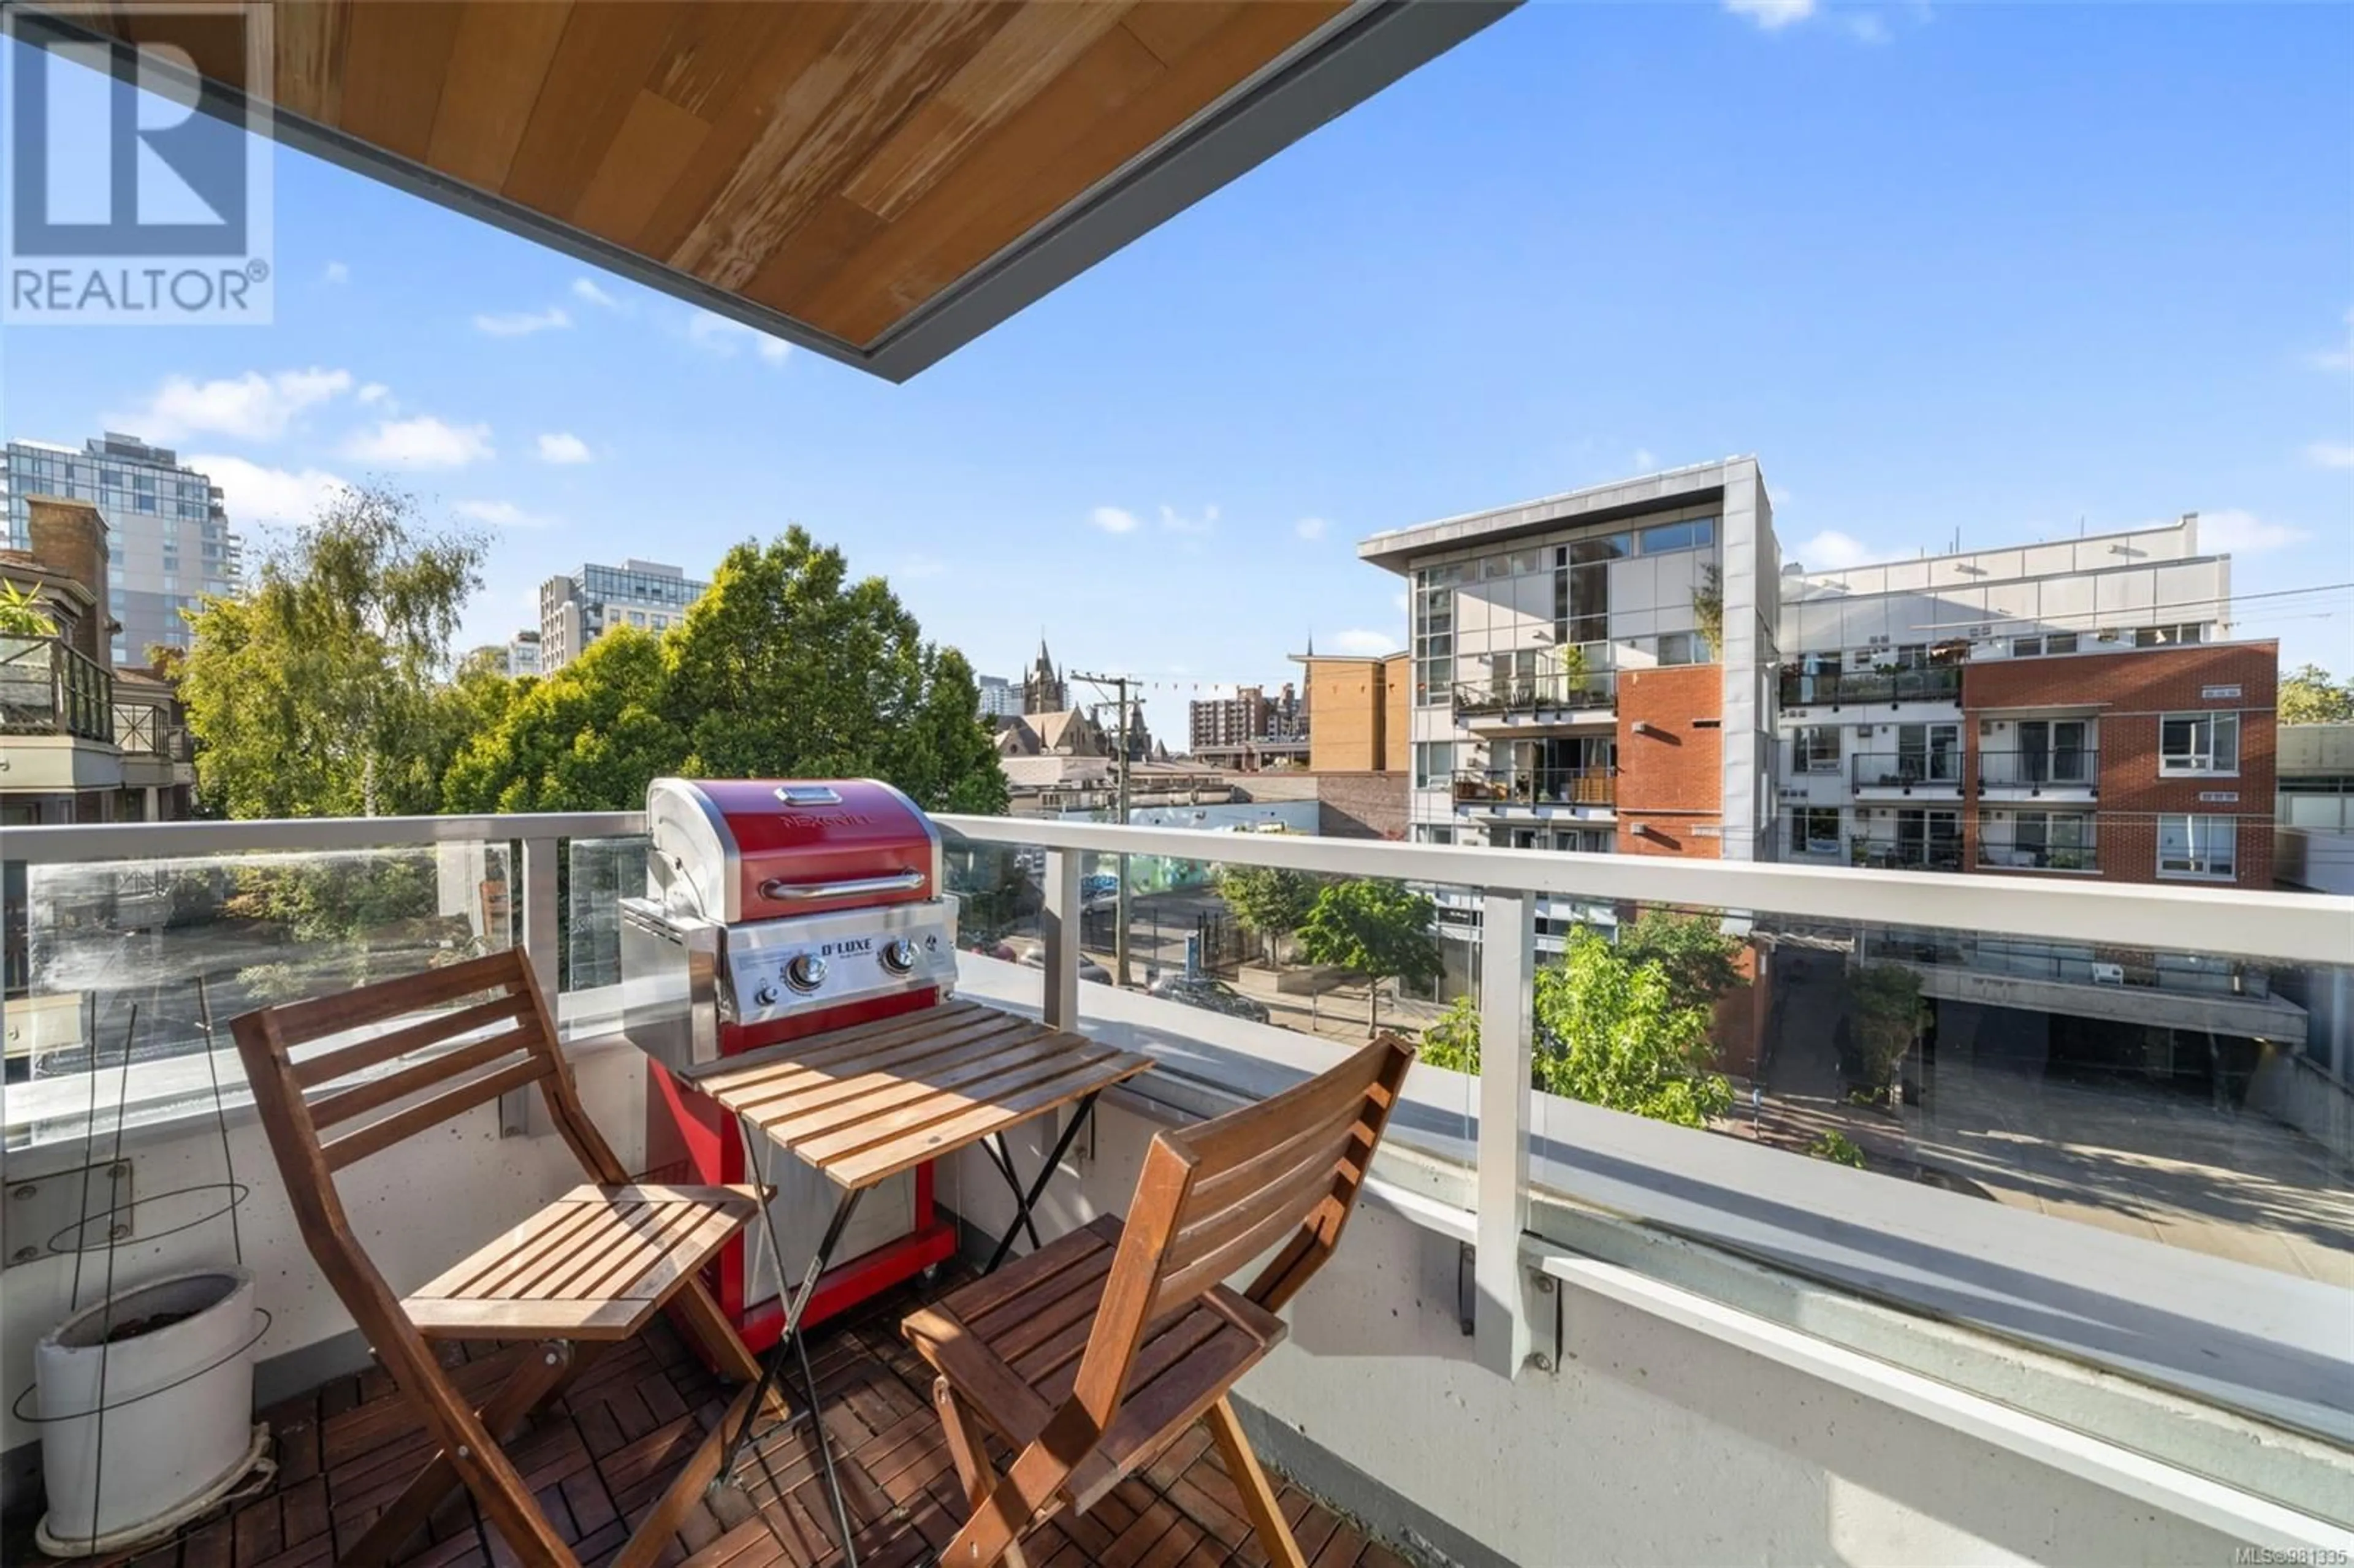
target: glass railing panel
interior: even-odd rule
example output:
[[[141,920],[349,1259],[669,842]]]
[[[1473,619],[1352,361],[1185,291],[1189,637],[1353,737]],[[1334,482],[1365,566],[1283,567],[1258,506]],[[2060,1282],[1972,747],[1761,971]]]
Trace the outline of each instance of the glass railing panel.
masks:
[[[2186,926],[2180,948],[2038,938],[1942,927],[1861,925],[1773,912],[1620,907],[1536,980],[1539,1040],[1534,1181],[1540,1192],[1668,1225],[1840,1287],[1862,1289],[2342,1440],[2354,1434],[2354,1388],[2343,1330],[2354,1301],[2354,966],[2315,966],[2228,951],[2229,931]],[[1731,1162],[1676,1139],[1736,1140],[1776,1158]],[[1872,1178],[1854,1187],[1814,1174],[1829,1165]],[[1581,1245],[1575,1223],[1552,1238]]]
[[[651,841],[644,835],[626,835],[606,838],[574,838],[567,841],[560,907],[562,912],[560,991],[568,991],[591,990],[620,983],[620,936],[619,899],[644,895],[648,887],[647,855]]]
[[[209,1109],[208,1044],[232,1088],[237,1083],[228,1021],[256,1007],[326,995],[463,960],[510,945],[511,854],[504,843],[457,842],[419,848],[8,866],[9,991],[6,999],[7,1147],[82,1136],[92,1099],[110,1124],[119,1101],[127,1125]]]

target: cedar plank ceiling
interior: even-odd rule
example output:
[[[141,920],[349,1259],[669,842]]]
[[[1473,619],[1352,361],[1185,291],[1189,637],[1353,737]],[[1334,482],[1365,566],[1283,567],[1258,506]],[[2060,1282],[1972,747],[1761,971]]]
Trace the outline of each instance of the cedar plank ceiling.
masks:
[[[1487,0],[277,0],[270,7],[278,134],[826,352],[900,379],[1501,13]],[[1226,114],[1227,155],[1152,194],[1027,281],[1000,291],[958,327],[895,357],[887,347],[918,313],[952,304],[957,292],[1129,182],[1150,180]],[[244,91],[244,57],[235,31],[200,15],[48,4],[69,26],[185,48],[210,82]]]

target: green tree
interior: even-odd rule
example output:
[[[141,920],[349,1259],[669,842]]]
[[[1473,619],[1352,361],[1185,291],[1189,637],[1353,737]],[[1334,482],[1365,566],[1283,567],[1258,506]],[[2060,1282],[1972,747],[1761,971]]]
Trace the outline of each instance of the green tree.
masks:
[[[450,749],[437,724],[437,698],[460,612],[480,583],[482,537],[428,529],[411,496],[366,485],[341,492],[286,546],[265,560],[254,588],[238,599],[207,599],[195,614],[179,689],[196,740],[199,788],[214,806],[233,817],[371,816],[433,810],[442,795],[439,767]]]
[[[1737,963],[1743,943],[1724,932],[1716,918],[1701,915],[1681,915],[1664,908],[1649,907],[1618,933],[1617,949],[1630,963],[1658,962],[1667,974],[1673,1006],[1709,1009],[1719,996],[1743,980]]]
[[[1214,877],[1215,889],[1246,927],[1260,938],[1263,957],[1270,963],[1275,962],[1277,939],[1298,930],[1306,921],[1326,880],[1310,873],[1277,867],[1232,864],[1217,867]]]
[[[1543,1090],[1620,1111],[1698,1128],[1731,1107],[1730,1082],[1710,1068],[1713,1052],[1705,1006],[1678,1004],[1675,982],[1663,962],[1637,960],[1588,928],[1575,930],[1562,958],[1538,969],[1532,995],[1533,1082]],[[1435,1065],[1469,1073],[1479,1071],[1479,1020],[1476,1002],[1460,998],[1423,1033],[1423,1058]]]
[[[990,732],[980,718],[977,683],[962,654],[930,644],[880,577],[849,582],[843,556],[795,526],[765,546],[748,542],[729,551],[707,592],[665,641],[669,717],[687,741],[686,771],[714,777],[875,775],[893,781],[928,809],[1000,812],[1007,803],[1006,787]]]
[[[513,682],[511,704],[457,752],[442,793],[446,810],[631,810],[641,804],[653,777],[882,777],[930,810],[998,814],[1007,806],[1007,789],[990,734],[978,716],[978,685],[961,652],[930,644],[880,577],[848,583],[843,556],[796,527],[766,546],[748,543],[733,548],[682,625],[661,637],[617,628],[546,679]]]
[[[1876,1097],[1893,1086],[1902,1063],[1918,1035],[1924,1012],[1918,974],[1902,964],[1882,962],[1864,964],[1848,972],[1849,1020],[1855,1070],[1864,1087]]]
[[[1433,980],[1444,971],[1435,936],[1436,906],[1431,898],[1393,880],[1367,879],[1339,882],[1322,888],[1298,930],[1300,952],[1311,962],[1331,964],[1365,974],[1369,982],[1369,1030],[1377,1019],[1379,984],[1383,980]]]
[[[2282,724],[2339,723],[2354,721],[2354,680],[2339,684],[2321,666],[2307,663],[2280,678],[2277,697],[2277,717]]]
[[[446,779],[443,807],[453,811],[632,810],[642,805],[652,779],[684,770],[686,740],[667,715],[669,684],[661,643],[642,630],[617,627],[547,677],[513,683],[519,689],[495,724],[478,732],[460,749]]]

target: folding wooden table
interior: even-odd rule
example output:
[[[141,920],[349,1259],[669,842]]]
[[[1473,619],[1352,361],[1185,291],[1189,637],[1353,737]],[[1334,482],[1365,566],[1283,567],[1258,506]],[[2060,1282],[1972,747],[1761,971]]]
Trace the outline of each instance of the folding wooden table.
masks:
[[[823,1468],[850,1567],[856,1568],[852,1528],[822,1425],[815,1378],[798,1325],[864,1192],[895,1174],[979,1143],[1013,1192],[1017,1211],[989,1261],[993,1271],[1023,1231],[1038,1245],[1032,1210],[1102,1090],[1149,1069],[1151,1059],[971,1001],[958,1001],[803,1038],[687,1068],[680,1076],[737,1118],[757,1177],[769,1191],[768,1148],[780,1148],[815,1168],[842,1189],[833,1214],[797,1289],[785,1298],[781,1335],[764,1361],[761,1385],[723,1457],[715,1484],[726,1481],[789,1351],[797,1357]],[[1035,1178],[1024,1185],[1002,1135],[1008,1128],[1066,1105],[1076,1107]],[[762,1205],[782,1290],[782,1252],[772,1205]]]

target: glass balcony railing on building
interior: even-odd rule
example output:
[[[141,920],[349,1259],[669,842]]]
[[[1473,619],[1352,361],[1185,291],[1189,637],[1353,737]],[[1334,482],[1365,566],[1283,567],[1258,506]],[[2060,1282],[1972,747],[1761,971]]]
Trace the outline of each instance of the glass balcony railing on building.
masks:
[[[1851,777],[1855,789],[1890,789],[1925,786],[1958,789],[1962,777],[1962,758],[1958,749],[1927,749],[1888,752],[1858,752],[1851,758]]]
[[[1951,702],[1959,699],[1962,673],[1958,667],[1946,666],[1905,670],[1806,673],[1785,668],[1779,682],[1779,701],[1785,707],[1915,702]]]
[[[1454,707],[1459,715],[1474,716],[1541,712],[1548,710],[1592,710],[1611,708],[1616,703],[1616,671],[1586,670],[1573,672],[1542,672],[1532,674],[1498,674],[1483,681],[1457,682],[1454,686]]]
[[[1948,871],[1962,870],[1964,857],[1962,838],[1957,813],[1951,823],[1935,822],[1916,827],[1902,826],[1889,832],[1852,833],[1848,838],[1850,863],[1864,867]]]
[[[1616,800],[1617,768],[1599,767],[1458,771],[1454,777],[1453,797],[1458,804],[1535,807],[1542,806],[1611,806]]]
[[[1977,777],[1980,789],[2040,790],[2046,789],[2096,791],[2098,779],[2098,751],[2093,748],[2039,750],[1980,750],[1977,755]]]
[[[63,735],[105,742],[114,740],[111,673],[57,638],[0,637],[0,733],[22,735]]]

